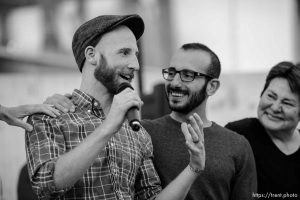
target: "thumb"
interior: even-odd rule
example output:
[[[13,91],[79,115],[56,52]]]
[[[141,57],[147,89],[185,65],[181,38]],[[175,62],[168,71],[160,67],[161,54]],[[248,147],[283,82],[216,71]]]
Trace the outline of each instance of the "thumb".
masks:
[[[21,127],[22,128],[26,130],[27,131],[32,131],[33,130],[33,126],[25,122],[20,119],[16,119],[18,120],[15,120],[15,126]]]
[[[23,127],[26,131],[30,131],[29,132],[33,130],[33,126],[27,123],[25,123]]]

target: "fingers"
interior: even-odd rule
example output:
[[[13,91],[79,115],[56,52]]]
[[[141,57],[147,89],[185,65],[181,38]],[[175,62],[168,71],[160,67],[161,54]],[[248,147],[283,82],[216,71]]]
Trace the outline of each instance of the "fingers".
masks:
[[[39,105],[41,106],[40,111],[41,112],[48,115],[52,117],[56,117],[61,115],[60,114],[59,110],[55,109],[54,106],[45,104],[44,104]]]
[[[25,122],[20,119],[13,117],[15,116],[7,115],[7,121],[6,119],[7,124],[12,125],[10,126],[15,126],[20,127],[26,130],[27,131],[32,131],[33,129],[32,125],[29,124]]]
[[[188,124],[185,122],[184,121],[181,125],[181,129],[184,135],[186,142],[192,142],[193,140],[191,134],[189,132],[188,128]]]
[[[189,133],[190,133],[192,140],[192,142],[197,143],[199,142],[200,138],[198,134],[196,133],[199,133],[199,129],[197,125],[195,128],[195,126],[192,121],[193,126],[193,128],[191,124],[189,124],[187,125]]]
[[[204,139],[198,139],[198,138],[197,134],[191,124],[186,124],[188,123],[184,122],[181,124],[181,128],[183,133],[185,137],[186,143],[186,145],[188,149],[191,154],[197,157],[203,157],[203,152],[205,155],[204,143]],[[198,140],[198,141],[195,140],[196,136]]]
[[[186,140],[186,145],[189,151],[190,155],[190,165],[197,169],[202,170],[204,169],[205,165],[205,160],[206,156],[204,142],[203,123],[201,119],[198,114],[194,114],[188,118],[188,123],[185,122],[181,124],[181,128]]]
[[[51,105],[53,105],[59,110],[65,113],[70,112],[68,111],[73,112],[75,111],[75,107],[73,103],[68,99],[62,99],[58,101],[53,104]]]
[[[200,141],[204,141],[203,124],[203,123],[199,115],[195,113],[193,115],[189,117],[189,121],[191,125],[191,126],[190,130],[191,129],[190,133],[192,137],[193,141],[194,142],[196,143]]]
[[[52,107],[54,107],[58,110],[62,112],[67,113],[69,110],[69,108],[66,108],[66,105],[62,105],[61,101],[60,103],[51,104],[54,106]]]
[[[182,123],[182,132],[184,133],[186,140],[194,143],[198,143],[199,141],[203,142],[204,140],[203,127],[203,123],[200,117],[196,113],[189,117],[188,122],[190,123]]]
[[[43,104],[32,104],[34,105],[29,105],[23,106],[23,109],[25,109],[27,114],[26,116],[37,113],[43,113],[48,115],[52,117],[56,117],[61,115],[60,114],[59,110],[55,109],[53,105]],[[23,117],[25,117],[24,115]]]
[[[114,96],[110,112],[114,116],[124,118],[128,110],[133,107],[137,107],[139,110],[143,104],[143,103],[137,93],[137,92],[128,88],[127,88],[115,96]]]
[[[119,130],[123,123],[126,118],[127,113],[130,108],[135,107],[139,108],[140,109],[143,103],[138,95],[136,91],[126,88],[121,92],[115,95],[113,99],[112,104],[104,122],[104,124],[109,131],[111,133],[115,133]]]
[[[27,131],[31,131],[33,130],[33,126],[25,122],[20,119],[14,118],[11,122],[13,123],[9,125],[11,125],[23,128],[24,129]]]
[[[23,123],[20,124],[20,127],[25,129],[25,130],[30,132],[31,131],[33,130],[33,126],[29,124],[24,122],[21,120],[19,120]]]
[[[185,143],[187,147],[190,151],[194,153],[198,153],[198,152],[203,150],[204,148],[204,146],[200,145],[200,147],[197,143],[197,145],[191,142],[187,142],[186,140],[186,143]]]
[[[129,88],[124,89],[122,92],[117,95],[115,95],[116,101],[118,101],[119,105],[121,105],[125,111],[132,107],[137,107],[139,110],[143,104],[143,102],[138,95],[139,94],[135,91]]]
[[[53,105],[59,110],[65,113],[70,112],[68,111],[73,112],[75,111],[75,107],[71,100],[70,99],[72,95],[70,94],[60,95],[62,94],[55,94],[49,97],[45,100],[44,104],[48,104]]]

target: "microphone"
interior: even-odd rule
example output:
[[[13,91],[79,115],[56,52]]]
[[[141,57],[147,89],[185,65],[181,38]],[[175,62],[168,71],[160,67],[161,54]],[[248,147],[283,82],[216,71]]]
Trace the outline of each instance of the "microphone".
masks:
[[[140,127],[141,127],[140,118],[139,112],[137,107],[133,106],[135,107],[130,108],[127,112],[127,117],[130,127],[135,131],[139,131]],[[117,94],[123,91],[124,89],[129,88],[133,90],[134,90],[132,86],[128,83],[126,82],[124,82],[120,84],[117,91]]]

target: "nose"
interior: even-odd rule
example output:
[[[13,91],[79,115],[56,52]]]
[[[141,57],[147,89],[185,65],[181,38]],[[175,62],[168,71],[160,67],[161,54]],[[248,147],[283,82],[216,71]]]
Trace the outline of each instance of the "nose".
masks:
[[[180,74],[178,73],[176,73],[174,78],[171,82],[172,85],[175,86],[180,86],[182,81],[181,82]]]
[[[272,102],[272,103],[271,107],[273,111],[277,112],[281,112],[282,110],[282,106],[280,102],[279,101],[276,101]]]
[[[129,63],[128,67],[131,69],[136,70],[134,71],[138,71],[140,68],[139,62],[137,56],[133,56]]]

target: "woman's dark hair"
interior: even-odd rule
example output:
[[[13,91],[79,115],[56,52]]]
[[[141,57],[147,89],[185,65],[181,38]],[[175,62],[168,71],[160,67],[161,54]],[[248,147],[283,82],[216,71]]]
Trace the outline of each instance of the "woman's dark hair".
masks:
[[[264,87],[261,93],[261,97],[262,96],[264,92],[268,87],[271,81],[275,78],[282,78],[287,80],[292,92],[298,95],[299,100],[300,102],[300,64],[298,64],[294,65],[294,64],[290,62],[284,61],[285,62],[281,62],[276,65],[272,67],[267,76],[266,79]]]

